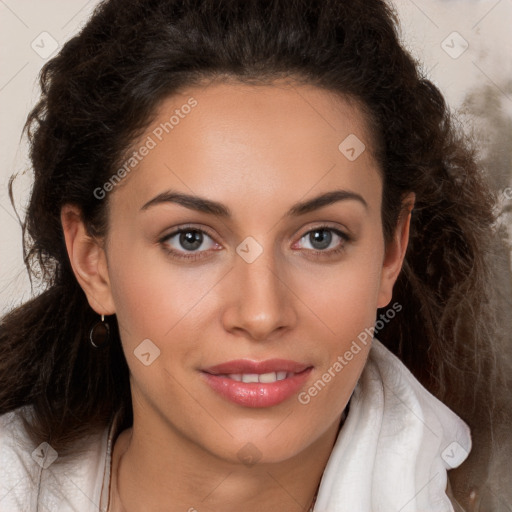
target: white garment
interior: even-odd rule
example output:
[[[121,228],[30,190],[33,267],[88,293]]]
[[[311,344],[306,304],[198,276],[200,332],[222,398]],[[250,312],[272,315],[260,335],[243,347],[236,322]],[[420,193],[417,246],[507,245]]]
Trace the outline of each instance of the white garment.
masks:
[[[450,512],[453,508],[446,494],[447,470],[458,466],[466,457],[471,448],[470,430],[462,420],[424,388],[395,356],[378,341],[374,339],[368,360],[352,396],[348,415],[339,434],[324,472],[314,510],[320,512]],[[47,446],[34,447],[24,434],[18,410],[0,416],[0,512],[107,512],[112,450],[118,431],[117,420],[102,432],[88,436],[76,447],[81,453],[52,462],[52,449]]]
[[[469,428],[457,415],[425,389],[400,360],[375,338],[368,360],[350,401],[350,410],[331,453],[322,478],[314,512],[452,512],[453,508],[446,493],[447,479],[447,470],[457,467],[466,459],[471,448],[471,440]]]

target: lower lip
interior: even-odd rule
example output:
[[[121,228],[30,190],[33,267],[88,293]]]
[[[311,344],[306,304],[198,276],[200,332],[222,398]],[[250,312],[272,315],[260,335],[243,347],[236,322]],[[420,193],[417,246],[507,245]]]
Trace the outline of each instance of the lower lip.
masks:
[[[215,391],[232,402],[246,407],[259,408],[269,407],[280,404],[298,392],[309,376],[312,369],[311,367],[291,377],[272,383],[247,383],[236,381],[224,376],[218,375],[214,375],[202,372],[209,386]]]

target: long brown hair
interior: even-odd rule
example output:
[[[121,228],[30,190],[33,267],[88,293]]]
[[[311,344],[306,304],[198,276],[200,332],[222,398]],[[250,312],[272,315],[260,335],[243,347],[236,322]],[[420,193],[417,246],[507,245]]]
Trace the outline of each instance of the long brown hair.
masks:
[[[476,461],[486,472],[489,462],[487,442],[510,417],[510,402],[503,398],[507,382],[499,352],[498,324],[492,286],[492,253],[496,251],[495,200],[476,161],[473,147],[457,126],[439,90],[424,75],[398,40],[396,15],[383,0],[109,0],[101,3],[80,33],[67,42],[56,56],[44,65],[40,76],[41,98],[29,116],[25,125],[35,180],[22,230],[27,271],[46,285],[43,293],[5,315],[0,323],[0,414],[29,404],[35,413],[26,426],[36,441],[47,441],[62,454],[85,432],[107,425],[116,409],[123,408],[126,427],[132,420],[128,367],[122,351],[116,318],[109,318],[114,340],[106,350],[94,351],[87,338],[90,327],[97,319],[71,270],[59,215],[63,203],[78,204],[91,234],[100,238],[107,231],[107,201],[96,198],[93,191],[107,181],[118,167],[125,151],[151,121],[160,102],[177,91],[205,79],[225,76],[250,83],[270,83],[277,78],[290,77],[357,100],[363,106],[378,141],[377,155],[384,178],[382,219],[387,241],[396,225],[403,195],[410,190],[416,194],[408,253],[392,299],[404,306],[399,316],[378,332],[378,338],[404,362],[424,385],[462,417],[474,431]],[[458,493],[465,494],[466,480],[458,479]]]

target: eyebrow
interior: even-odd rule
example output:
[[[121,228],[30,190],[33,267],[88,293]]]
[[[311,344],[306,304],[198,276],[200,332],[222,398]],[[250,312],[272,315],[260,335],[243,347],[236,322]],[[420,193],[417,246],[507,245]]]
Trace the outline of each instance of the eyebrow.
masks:
[[[230,218],[232,215],[230,209],[221,203],[197,196],[185,194],[173,190],[169,190],[159,194],[147,202],[141,207],[141,211],[147,210],[151,207],[161,204],[168,203],[174,203],[190,209],[224,218]],[[354,200],[360,203],[367,209],[368,205],[364,198],[360,195],[354,192],[346,190],[333,190],[302,202],[298,202],[293,205],[285,215],[289,217],[295,217],[306,214],[339,201]]]

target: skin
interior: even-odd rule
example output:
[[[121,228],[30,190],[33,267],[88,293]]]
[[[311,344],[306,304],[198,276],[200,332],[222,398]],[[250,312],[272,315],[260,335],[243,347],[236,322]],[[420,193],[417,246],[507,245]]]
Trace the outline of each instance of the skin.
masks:
[[[199,102],[109,195],[109,230],[106,240],[93,240],[87,233],[77,206],[64,205],[61,216],[69,255],[76,277],[97,314],[117,315],[124,350],[130,370],[134,425],[118,437],[114,451],[113,511],[268,511],[297,512],[309,508],[336,438],[342,414],[366,362],[370,343],[305,406],[294,396],[277,406],[253,409],[231,403],[214,392],[201,378],[200,369],[235,359],[288,359],[314,366],[303,391],[319,379],[365,328],[374,326],[377,308],[387,306],[406,251],[413,196],[407,197],[407,211],[399,220],[392,243],[384,244],[381,216],[382,178],[371,153],[372,140],[358,106],[313,86],[279,84],[255,86],[225,82],[193,87],[162,102],[156,120],[141,141],[193,96]],[[168,189],[220,202],[233,213],[228,219],[172,203],[163,203],[141,210],[145,203]],[[209,231],[199,249],[203,255],[196,261],[174,258],[165,250],[168,246],[184,254],[196,253],[179,244],[179,235],[161,243],[162,238],[185,224]],[[339,188],[361,195],[367,206],[354,199],[343,200],[292,218],[285,214],[296,203]],[[337,147],[350,134],[355,134],[367,147],[355,161],[349,161]],[[350,236],[347,242],[331,231],[331,244],[324,250],[308,236],[325,224]],[[249,264],[235,250],[248,235],[257,240],[264,252]],[[133,353],[144,339],[149,339],[160,349],[160,356],[146,367]],[[258,463],[248,467],[237,454],[249,442],[257,449]],[[315,259],[315,249],[325,252]],[[339,254],[325,254],[340,247]]]

